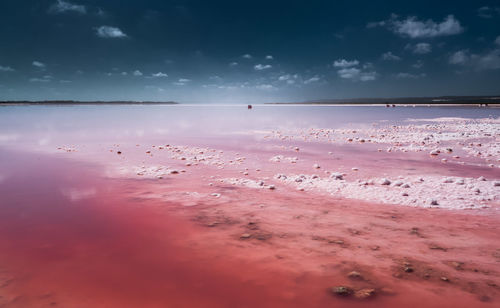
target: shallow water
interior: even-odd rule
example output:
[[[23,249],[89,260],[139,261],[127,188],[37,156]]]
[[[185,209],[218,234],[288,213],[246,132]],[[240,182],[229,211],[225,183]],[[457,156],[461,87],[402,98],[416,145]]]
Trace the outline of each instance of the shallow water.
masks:
[[[274,153],[288,153],[280,146],[301,145],[300,160],[293,168],[305,173],[315,161],[332,168],[356,164],[368,176],[383,167],[406,174],[439,172],[445,174],[495,177],[496,170],[482,167],[443,167],[416,154],[373,157],[373,153],[358,146],[337,146],[302,142],[282,143],[262,140],[262,131],[318,128],[369,127],[374,123],[403,123],[410,118],[464,117],[469,118],[498,118],[500,109],[452,107],[397,107],[256,106],[250,111],[244,106],[26,106],[0,107],[0,305],[7,307],[275,307],[422,306],[449,307],[492,306],[498,303],[498,289],[487,285],[500,270],[493,255],[499,244],[495,238],[498,213],[474,215],[361,203],[337,198],[330,200],[318,195],[282,190],[259,192],[224,184],[208,185],[214,177],[239,177],[244,169],[261,169],[263,179],[281,171],[267,160]],[[459,259],[492,273],[478,278],[467,271],[448,273],[457,280],[447,285],[437,279],[421,281],[411,276],[395,279],[389,271],[405,255],[421,259],[413,261],[417,274],[425,265]],[[153,147],[167,144],[207,147],[225,151],[223,155],[246,156],[245,162],[237,165],[226,164],[224,169],[203,165],[188,167]],[[357,287],[380,289],[389,285],[397,294],[362,301],[339,298],[329,293],[328,288],[337,284],[353,284]],[[139,165],[154,166],[165,164],[187,172],[158,179],[115,172]],[[310,234],[316,229],[330,236],[340,236],[351,245],[329,246]],[[441,241],[460,246],[444,256],[442,250],[427,252],[428,241]],[[361,282],[349,282],[344,272],[351,268],[362,268],[369,279]],[[419,224],[430,234],[414,243],[407,230]],[[457,235],[464,221],[478,226]],[[372,256],[370,246],[380,240],[381,251]],[[334,161],[320,156],[330,150],[337,152]],[[433,270],[443,275],[447,265],[440,265]],[[241,240],[240,233],[251,233],[254,238]],[[369,205],[366,215],[358,215]],[[217,190],[221,198],[210,195]]]

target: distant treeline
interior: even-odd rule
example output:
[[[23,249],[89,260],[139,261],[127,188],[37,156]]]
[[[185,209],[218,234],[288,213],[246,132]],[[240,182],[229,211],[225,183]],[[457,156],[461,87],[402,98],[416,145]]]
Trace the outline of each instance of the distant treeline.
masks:
[[[136,104],[145,105],[155,105],[174,104],[178,104],[177,102],[169,101],[164,102],[150,101],[84,101],[62,100],[50,100],[48,101],[0,101],[0,105],[138,105]]]
[[[429,97],[412,97],[390,98],[366,98],[344,99],[330,99],[299,102],[282,102],[268,103],[271,104],[316,104],[320,105],[325,104],[378,104],[384,105],[401,104],[411,104],[420,105],[435,104],[439,105],[448,104],[452,105],[463,104],[487,105],[494,104],[500,104],[500,95],[496,96],[451,96]]]

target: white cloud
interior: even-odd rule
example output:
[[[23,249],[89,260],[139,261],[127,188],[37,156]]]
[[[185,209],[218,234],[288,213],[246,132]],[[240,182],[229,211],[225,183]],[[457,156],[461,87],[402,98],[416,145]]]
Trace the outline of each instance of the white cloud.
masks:
[[[395,55],[390,51],[386,52],[387,53],[382,54],[382,59],[388,61],[398,61],[402,59],[399,56]]]
[[[153,77],[157,78],[168,77],[168,75],[162,72],[160,72],[152,74],[152,78]]]
[[[88,11],[86,11],[86,7],[83,5],[79,5],[68,2],[61,0],[57,0],[57,2],[52,5],[49,9],[49,12],[54,13],[76,12],[79,13],[84,14]]]
[[[417,60],[417,62],[412,65],[412,67],[418,69],[422,68],[424,64],[422,60]]]
[[[253,57],[249,54],[245,54],[241,56],[243,57],[242,58],[248,59],[252,59]]]
[[[362,81],[371,81],[376,80],[377,76],[377,73],[373,71],[374,72],[362,72],[360,75],[359,79]]]
[[[267,84],[259,84],[261,85],[257,85],[256,88],[260,90],[272,90],[276,89],[273,85]]]
[[[397,15],[393,14],[389,20],[367,24],[367,28],[382,27],[386,27],[398,35],[415,39],[418,38],[430,38],[442,36],[456,35],[462,33],[464,30],[460,23],[453,15],[449,15],[441,22],[436,22],[430,19],[424,21],[418,20],[416,16],[410,16],[403,20],[399,20]]]
[[[385,26],[387,22],[385,21],[381,21],[377,22],[369,22],[366,27],[369,28],[381,27]]]
[[[500,69],[500,49],[496,49],[484,54],[480,55],[476,55],[474,54],[470,57],[475,69],[480,70]]]
[[[498,36],[495,40],[495,44],[500,46],[500,36]]]
[[[349,79],[355,81],[371,81],[377,79],[377,73],[374,71],[364,71],[367,69],[373,69],[373,64],[369,62],[364,64],[361,68],[356,67],[361,63],[357,60],[348,61],[344,59],[341,59],[334,61],[334,67],[341,68],[336,72],[341,78],[345,79]]]
[[[268,64],[266,65],[260,64],[258,64],[254,66],[254,69],[258,71],[264,70],[272,68],[272,66]]]
[[[107,15],[107,13],[103,10],[101,8],[97,8],[97,10],[96,15],[102,17],[106,17]]]
[[[369,62],[365,62],[367,63],[364,63],[362,67],[364,68],[362,69],[372,69],[373,67],[373,63]]]
[[[314,76],[314,77],[308,79],[304,81],[304,84],[308,84],[320,81],[320,78],[318,76]]]
[[[461,50],[452,54],[449,59],[449,63],[452,64],[465,64],[469,59],[468,50]]]
[[[52,80],[40,78],[32,78],[28,80],[31,82],[49,82]]]
[[[280,82],[284,82],[289,85],[298,84],[309,84],[321,81],[320,77],[316,75],[308,79],[304,80],[303,79],[299,74],[286,74],[279,76],[277,80]]]
[[[233,67],[238,65],[238,62],[233,62],[229,63],[229,66]]]
[[[274,59],[272,55],[266,55],[265,59],[268,60],[273,60]]]
[[[344,68],[336,72],[340,77],[344,79],[349,79],[355,81],[372,81],[376,79],[377,77],[377,73],[373,71],[371,72],[364,72],[360,69],[356,68]]]
[[[298,79],[300,75],[296,74],[290,75],[292,74],[285,74],[287,75],[283,75],[278,78],[279,81],[285,81],[289,80]]]
[[[209,76],[209,78],[207,79],[219,82],[223,81],[223,77],[222,79],[221,77],[217,75],[212,75],[214,76]]]
[[[415,54],[426,54],[431,52],[432,51],[432,47],[431,44],[427,43],[418,43],[414,45],[410,44],[405,45],[405,49],[410,49]]]
[[[449,61],[450,64],[468,66],[476,70],[489,70],[500,69],[500,49],[494,49],[481,54],[472,54],[467,50],[461,50],[454,53],[450,56]]]
[[[338,73],[341,78],[348,79],[353,79],[358,77],[361,71],[360,69],[356,68],[346,68],[339,70]]]
[[[1,66],[0,64],[0,71],[3,72],[11,72],[15,71],[14,69],[8,66]]]
[[[117,27],[105,26],[101,26],[96,29],[96,31],[98,36],[102,38],[124,38],[128,36],[118,28]]]
[[[143,76],[143,73],[139,70],[135,70],[133,73],[134,76]]]
[[[53,78],[51,75],[46,75],[41,78],[32,78],[28,80],[31,82],[37,82],[44,83],[51,82]]]
[[[416,79],[426,77],[426,74],[424,73],[417,74],[405,73],[399,73],[394,76],[398,79]]]
[[[414,38],[429,38],[441,36],[446,36],[459,34],[464,30],[459,21],[452,15],[448,15],[441,23],[437,23],[430,19],[425,21],[418,20],[415,16],[409,17],[405,20],[394,20],[392,23],[393,31],[399,35]]]
[[[480,7],[477,11],[477,15],[482,18],[488,18],[486,19],[492,18],[495,10],[498,12],[499,12],[499,8],[496,8],[494,9],[487,6],[482,6],[484,7]]]
[[[349,67],[356,66],[360,63],[359,62],[358,60],[354,60],[350,61],[344,59],[341,59],[334,61],[334,67],[348,68]]]
[[[46,68],[46,64],[43,63],[38,61],[34,61],[33,60],[32,65],[41,69],[42,69]]]
[[[179,86],[183,86],[187,83],[191,81],[190,79],[183,78],[179,78],[177,82],[173,82],[173,84]]]

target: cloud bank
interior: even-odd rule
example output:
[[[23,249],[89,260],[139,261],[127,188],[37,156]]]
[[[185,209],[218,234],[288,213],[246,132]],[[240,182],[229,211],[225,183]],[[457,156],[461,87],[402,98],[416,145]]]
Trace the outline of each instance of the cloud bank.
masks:
[[[413,39],[426,38],[455,35],[462,33],[464,30],[459,21],[453,15],[449,15],[441,22],[436,22],[431,19],[425,20],[420,20],[415,16],[411,16],[404,19],[398,19],[398,15],[393,15],[389,20],[369,23],[367,25],[368,28],[381,27],[386,27],[394,33],[400,36]]]

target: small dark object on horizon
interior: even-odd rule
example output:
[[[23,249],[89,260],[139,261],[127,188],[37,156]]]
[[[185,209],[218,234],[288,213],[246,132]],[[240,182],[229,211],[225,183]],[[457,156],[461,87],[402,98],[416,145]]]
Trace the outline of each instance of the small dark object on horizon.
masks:
[[[247,107],[248,109],[252,109],[252,105],[249,104]]]

